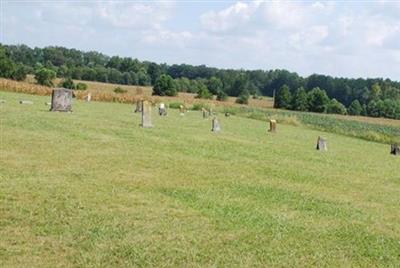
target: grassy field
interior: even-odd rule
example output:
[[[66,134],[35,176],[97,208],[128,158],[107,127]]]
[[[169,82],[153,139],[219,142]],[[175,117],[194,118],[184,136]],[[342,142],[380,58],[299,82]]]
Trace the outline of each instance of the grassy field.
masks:
[[[201,266],[226,267],[264,267],[268,266],[289,267],[330,266],[397,267],[400,263],[400,176],[398,170],[400,159],[390,155],[388,145],[310,129],[303,126],[279,125],[277,134],[267,133],[267,122],[235,116],[220,118],[223,130],[218,134],[212,133],[210,120],[202,119],[200,112],[191,111],[181,117],[176,110],[171,110],[168,117],[161,118],[154,113],[154,129],[139,128],[140,116],[133,113],[133,106],[127,104],[75,101],[72,113],[50,113],[44,104],[50,97],[0,92],[0,98],[8,101],[0,107],[0,267],[112,267],[116,266],[155,267],[197,267]],[[314,149],[318,134],[328,138],[328,152],[319,152]],[[16,102],[21,99],[34,100],[34,105],[21,105]]]

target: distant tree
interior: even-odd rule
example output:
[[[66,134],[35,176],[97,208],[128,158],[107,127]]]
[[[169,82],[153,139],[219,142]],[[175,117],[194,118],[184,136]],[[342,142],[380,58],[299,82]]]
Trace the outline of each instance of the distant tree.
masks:
[[[50,69],[49,69],[42,67],[35,73],[35,78],[40,85],[50,86],[50,87],[54,85],[53,82],[53,81],[56,77],[56,72]]]
[[[202,84],[198,92],[197,93],[196,98],[208,99],[212,99],[213,96],[206,86],[203,84]]]
[[[223,90],[223,86],[222,81],[218,78],[213,76],[213,77],[210,78],[207,83],[207,86],[210,92],[215,95],[219,92]]]
[[[157,79],[155,84],[153,88],[153,95],[166,96],[176,96],[178,92],[177,93],[175,82],[172,78],[171,76],[164,74]]]
[[[12,79],[19,81],[21,81],[25,80],[28,73],[28,68],[21,64],[19,64],[15,66],[15,69],[12,75]]]
[[[303,87],[301,87],[297,89],[292,99],[292,105],[291,105],[293,110],[302,111],[307,111],[308,109],[308,98],[307,93]]]
[[[331,99],[333,100],[330,100],[327,106],[327,113],[337,114],[341,114],[343,115],[347,113],[346,107],[341,103],[335,99]]]
[[[373,100],[371,100],[368,104],[366,108],[367,114],[368,116],[375,117],[379,117],[379,110],[377,104],[377,102]]]
[[[7,54],[5,49],[0,45],[0,77],[9,78],[11,78],[14,73],[16,68],[15,63],[11,60]]]
[[[246,90],[245,90],[237,97],[236,102],[236,103],[243,104],[248,104],[249,99],[250,95],[248,91]]]
[[[288,86],[287,85],[283,85],[278,91],[275,96],[274,104],[274,108],[279,108],[290,109],[292,98],[290,90]]]
[[[350,105],[348,108],[348,113],[351,115],[361,115],[363,111],[363,108],[358,100],[354,100]]]
[[[369,99],[372,100],[376,100],[374,101],[378,100],[382,92],[382,90],[379,84],[378,83],[374,83],[371,87],[370,95]]]
[[[61,87],[69,89],[75,89],[75,85],[72,79],[71,78],[67,78],[63,80],[62,80],[59,85]]]
[[[309,111],[320,113],[322,113],[326,112],[327,106],[329,103],[329,98],[324,90],[321,89],[317,87],[308,92]]]
[[[217,93],[217,98],[215,98],[219,101],[226,101],[228,99],[228,95],[222,90],[219,90]]]

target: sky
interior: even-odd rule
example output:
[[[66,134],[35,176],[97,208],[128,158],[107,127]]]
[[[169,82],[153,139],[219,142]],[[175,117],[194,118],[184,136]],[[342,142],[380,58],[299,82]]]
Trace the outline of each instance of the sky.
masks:
[[[343,77],[382,77],[400,81],[400,1],[241,1],[93,1],[89,0],[77,1],[0,0],[0,42],[4,44],[25,44],[32,47],[61,46],[88,51],[99,51],[108,55],[126,56],[160,63],[177,64],[184,63],[196,65],[204,64],[211,67],[245,69],[285,69],[307,76],[314,73]]]

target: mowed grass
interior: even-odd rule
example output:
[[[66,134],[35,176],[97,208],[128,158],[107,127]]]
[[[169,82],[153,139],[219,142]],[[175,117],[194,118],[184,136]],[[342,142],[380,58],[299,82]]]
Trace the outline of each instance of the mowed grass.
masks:
[[[74,101],[73,113],[51,113],[44,104],[51,98],[0,92],[0,98],[8,101],[0,107],[0,267],[7,267],[111,267],[115,266],[154,267],[208,266],[245,267],[372,266],[395,267],[400,264],[400,159],[390,155],[388,145],[287,125],[279,125],[277,134],[267,133],[267,122],[232,116],[228,118],[219,115],[223,131],[217,134],[210,132],[211,120],[203,119],[200,112],[191,111],[180,117],[178,111],[170,110],[167,117],[159,117],[153,109],[154,129],[139,128],[140,114],[133,114],[133,106],[125,104]],[[318,134],[328,138],[328,152],[319,152],[314,149]],[[34,105],[21,105],[16,102],[21,99],[34,100]]]

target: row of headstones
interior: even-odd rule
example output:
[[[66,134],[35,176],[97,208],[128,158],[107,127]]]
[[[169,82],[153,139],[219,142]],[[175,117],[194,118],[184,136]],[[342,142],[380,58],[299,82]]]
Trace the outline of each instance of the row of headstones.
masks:
[[[59,88],[52,91],[51,111],[69,112],[72,111],[72,99],[73,95],[71,90],[66,89],[62,88]],[[153,126],[151,119],[151,104],[145,100],[136,102],[135,112],[141,112],[141,126],[144,128],[152,128]],[[318,137],[316,149],[322,151],[327,151],[327,140],[322,137]],[[216,132],[221,132],[221,126],[219,121],[217,117],[213,117],[212,122],[212,126],[211,131]],[[400,147],[396,144],[392,144],[391,147],[390,153],[394,155],[400,155]],[[276,120],[270,120],[270,127],[269,132],[275,133],[277,124]],[[213,114],[211,109],[207,110],[203,108],[202,110],[203,118],[207,118]],[[163,103],[159,108],[159,112],[160,116],[166,116],[167,112],[166,108]],[[32,102],[28,101],[21,101],[20,104],[32,104]],[[186,110],[181,104],[180,109],[182,115]],[[90,101],[90,95],[88,95],[86,101]],[[229,114],[224,114],[229,117]]]

